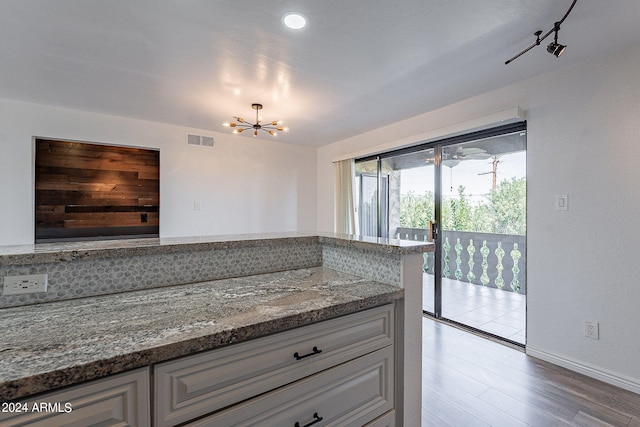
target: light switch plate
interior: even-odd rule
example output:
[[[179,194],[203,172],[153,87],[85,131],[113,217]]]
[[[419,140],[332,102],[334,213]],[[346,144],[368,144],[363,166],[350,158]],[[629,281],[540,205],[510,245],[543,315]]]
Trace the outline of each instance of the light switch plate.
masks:
[[[555,205],[555,210],[560,211],[564,211],[568,210],[568,197],[565,193],[565,195],[555,195],[555,202],[554,207]]]

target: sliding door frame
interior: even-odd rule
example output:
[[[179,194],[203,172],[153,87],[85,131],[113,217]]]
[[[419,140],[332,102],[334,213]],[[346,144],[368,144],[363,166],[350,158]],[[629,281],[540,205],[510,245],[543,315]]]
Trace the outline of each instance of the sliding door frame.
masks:
[[[377,160],[378,198],[378,237],[382,237],[382,215],[387,213],[382,212],[382,167],[382,159],[432,149],[434,150],[434,237],[435,248],[434,253],[434,301],[433,314],[422,309],[424,313],[439,319],[465,326],[459,323],[442,317],[442,249],[441,233],[442,213],[442,149],[447,146],[496,137],[521,132],[526,132],[527,126],[526,120],[508,124],[427,142],[421,142],[411,146],[369,156],[355,159],[356,162]],[[467,328],[476,330],[473,326]],[[386,223],[389,227],[389,218]],[[389,229],[386,234],[390,236]],[[480,331],[488,335],[492,334]],[[509,342],[511,340],[503,339]]]
[[[436,319],[442,319],[442,245],[440,239],[441,234],[442,212],[442,191],[441,187],[442,177],[442,144],[437,144],[433,146],[434,152],[434,209],[433,240],[435,245],[434,254],[434,300],[433,313],[429,313],[423,308],[423,313],[432,314]]]

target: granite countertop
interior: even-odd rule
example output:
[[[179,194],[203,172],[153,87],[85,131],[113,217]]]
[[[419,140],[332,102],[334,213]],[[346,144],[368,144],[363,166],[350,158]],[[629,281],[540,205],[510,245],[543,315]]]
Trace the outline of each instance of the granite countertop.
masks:
[[[435,247],[433,243],[350,235],[344,235],[332,233],[314,233],[293,232],[289,233],[253,234],[164,238],[131,239],[37,244],[0,246],[0,266],[48,263],[81,259],[100,259],[114,257],[170,253],[187,250],[198,251],[217,249],[229,249],[260,246],[290,245],[292,243],[315,243],[347,246],[388,253],[406,254],[432,252]]]
[[[4,328],[0,345],[0,401],[19,399],[26,396],[207,350],[389,303],[402,298],[404,294],[401,289],[322,267],[311,268],[109,295],[5,309],[0,310],[0,323]]]

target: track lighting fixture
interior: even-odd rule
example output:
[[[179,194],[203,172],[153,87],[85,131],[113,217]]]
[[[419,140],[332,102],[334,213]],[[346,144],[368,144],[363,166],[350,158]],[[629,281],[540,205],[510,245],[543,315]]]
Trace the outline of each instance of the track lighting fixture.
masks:
[[[554,41],[547,46],[547,51],[557,57],[563,54],[566,49],[566,46],[558,43],[558,33],[560,29],[560,26],[568,16],[578,0],[573,0],[571,5],[560,21],[554,23],[554,27],[542,36],[542,31],[537,31],[533,34],[536,36],[536,41],[527,48],[505,62],[505,66],[513,61],[536,46],[540,45],[543,40],[547,38],[550,34],[555,32]]]

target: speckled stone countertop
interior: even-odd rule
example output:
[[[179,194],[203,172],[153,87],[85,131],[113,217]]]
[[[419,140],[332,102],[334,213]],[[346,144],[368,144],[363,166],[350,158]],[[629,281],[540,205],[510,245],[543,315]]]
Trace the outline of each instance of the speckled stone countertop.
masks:
[[[434,250],[433,243],[337,234],[331,233],[311,233],[293,232],[291,233],[255,234],[188,237],[176,238],[152,238],[56,243],[44,243],[29,245],[0,246],[0,266],[15,265],[38,264],[84,259],[101,259],[115,257],[171,253],[185,250],[198,251],[217,249],[228,249],[263,246],[289,245],[293,243],[325,243],[359,248],[386,253],[406,254],[430,252]]]
[[[385,304],[403,298],[403,290],[392,286],[370,281],[323,267],[296,270],[101,296],[0,310],[0,323],[4,328],[0,345],[0,401],[13,400],[34,394],[175,358],[247,340]]]

